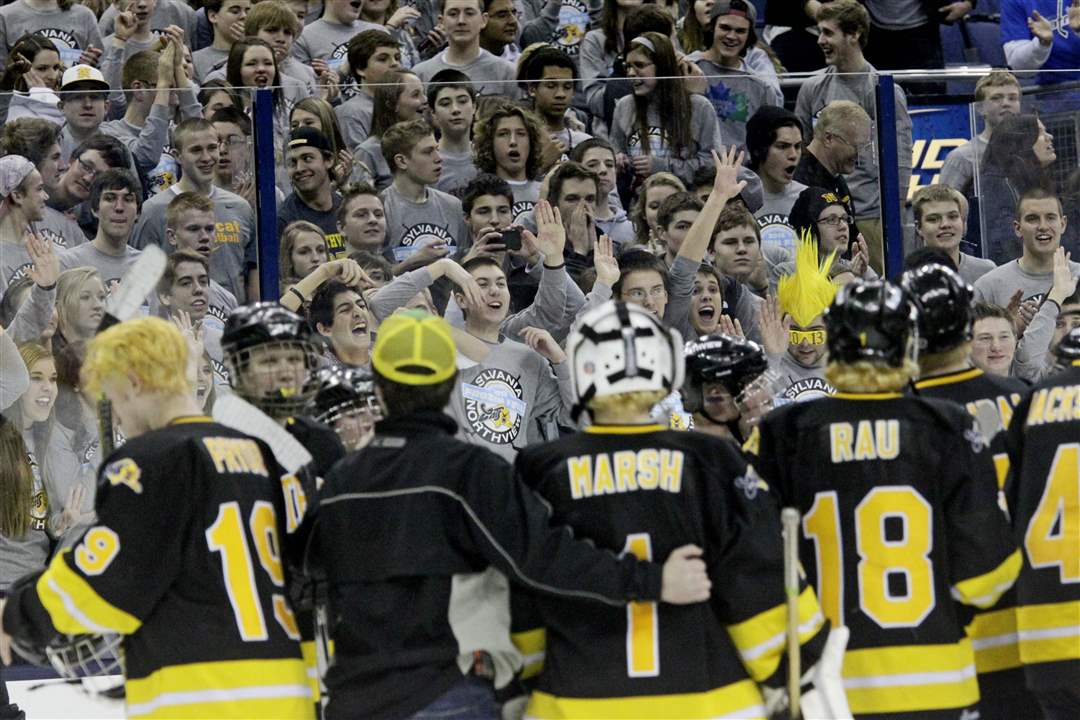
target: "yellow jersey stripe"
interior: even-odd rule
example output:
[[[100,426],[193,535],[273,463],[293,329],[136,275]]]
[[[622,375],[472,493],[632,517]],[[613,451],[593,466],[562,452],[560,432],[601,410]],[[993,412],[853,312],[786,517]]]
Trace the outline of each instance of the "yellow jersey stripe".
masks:
[[[1021,663],[1018,644],[1019,638],[1017,631],[1016,609],[1012,607],[1000,610],[977,614],[968,631],[975,654],[977,672],[981,674],[1020,667]]]
[[[761,681],[769,677],[776,671],[783,653],[787,634],[785,605],[778,605],[747,620],[728,627],[728,631],[739,653],[744,665],[755,680]],[[804,642],[817,633],[825,621],[812,589],[808,586],[801,594],[798,601],[800,643]]]
[[[319,702],[321,697],[321,686],[318,669],[317,654],[317,650],[314,641],[301,641],[300,646],[301,654],[305,669],[305,675],[310,686],[312,696],[315,702]]]
[[[523,657],[524,664],[521,673],[521,678],[526,679],[539,675],[543,667],[546,648],[546,628],[537,628],[531,630],[513,633],[510,639]]]
[[[144,678],[128,679],[126,683],[128,717],[192,717],[239,718],[262,717],[285,718],[313,718],[314,705],[304,663],[299,657],[278,659],[225,661],[196,663],[165,667]],[[269,714],[261,715],[257,710],[264,707]]]
[[[1080,601],[1023,606],[1017,607],[1017,620],[1020,656],[1023,664],[1033,664],[1080,659]]]
[[[70,550],[64,550],[53,558],[45,572],[40,576],[36,584],[37,593],[55,628],[61,633],[74,635],[87,633],[98,634],[108,632],[132,635],[141,625],[141,621],[125,611],[112,605],[98,594],[85,579],[70,568],[65,559]]]
[[[965,639],[955,644],[885,647],[850,650],[845,654],[843,672],[844,686],[853,714],[904,712],[961,707],[977,703],[979,695],[973,651],[970,640]]]
[[[914,384],[917,389],[921,389],[957,383],[965,381],[981,376],[984,372],[978,368],[973,368],[937,377],[933,377],[918,381]]]
[[[593,720],[611,720],[629,718],[640,720],[669,720],[673,718],[696,720],[707,718],[765,718],[765,708],[758,686],[750,680],[743,680],[711,691],[696,693],[610,698],[572,698],[558,697],[538,691],[532,693],[525,715],[526,718],[559,720],[575,718]]]
[[[958,601],[984,609],[993,606],[1004,592],[1012,586],[1018,576],[1023,563],[1021,554],[1019,550],[1015,550],[1007,559],[994,569],[981,575],[958,582],[951,588],[952,596]]]
[[[593,425],[585,428],[585,432],[591,434],[614,434],[618,435],[641,434],[663,431],[670,429],[666,426],[658,424],[648,424],[644,425]]]

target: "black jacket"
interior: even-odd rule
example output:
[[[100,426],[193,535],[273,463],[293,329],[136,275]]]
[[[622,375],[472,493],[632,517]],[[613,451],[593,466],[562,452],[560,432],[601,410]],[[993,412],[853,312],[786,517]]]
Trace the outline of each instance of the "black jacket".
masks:
[[[325,679],[330,695],[327,718],[403,718],[426,706],[463,678],[457,662],[465,628],[460,619],[474,608],[461,606],[460,584],[492,567],[524,587],[560,596],[620,605],[630,600],[657,600],[661,591],[661,568],[574,540],[569,529],[550,524],[550,511],[532,491],[512,477],[510,465],[487,449],[456,440],[456,422],[441,413],[426,412],[379,423],[370,446],[345,458],[332,469],[321,492],[314,539],[329,582],[331,636],[335,643],[335,659]]]

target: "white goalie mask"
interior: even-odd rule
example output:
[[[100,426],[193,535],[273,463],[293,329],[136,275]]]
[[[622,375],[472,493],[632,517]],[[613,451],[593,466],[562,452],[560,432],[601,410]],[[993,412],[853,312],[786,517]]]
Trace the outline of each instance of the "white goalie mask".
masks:
[[[576,420],[586,408],[587,403],[594,398],[626,393],[660,391],[669,393],[682,386],[684,373],[683,341],[678,331],[666,327],[651,314],[635,305],[609,301],[584,315],[567,340],[567,351],[575,401],[571,416]]]

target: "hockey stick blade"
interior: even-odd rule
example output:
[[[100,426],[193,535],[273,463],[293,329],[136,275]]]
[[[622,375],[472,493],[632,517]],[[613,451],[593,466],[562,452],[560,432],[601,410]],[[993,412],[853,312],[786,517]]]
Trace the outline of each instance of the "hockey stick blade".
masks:
[[[155,245],[147,246],[123,276],[118,287],[111,294],[107,302],[105,314],[97,330],[99,333],[111,326],[132,318],[155,288],[165,269],[167,259],[163,250]]]
[[[278,463],[290,473],[295,473],[313,460],[311,455],[298,440],[271,418],[249,403],[234,394],[223,394],[215,401],[213,409],[213,420],[264,441],[272,450]]]

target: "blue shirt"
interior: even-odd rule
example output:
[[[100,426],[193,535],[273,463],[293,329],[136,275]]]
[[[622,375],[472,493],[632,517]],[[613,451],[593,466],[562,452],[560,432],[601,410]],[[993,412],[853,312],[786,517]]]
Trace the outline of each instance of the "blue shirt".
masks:
[[[1027,19],[1032,15],[1032,11],[1036,10],[1055,27],[1049,59],[1042,65],[1042,70],[1075,70],[1080,68],[1080,37],[1068,26],[1067,13],[1071,0],[1004,0],[1001,5],[1001,44],[1018,40],[1025,41],[1034,37],[1027,26]],[[1080,80],[1080,73],[1044,72],[1037,75],[1037,82],[1041,85]]]

